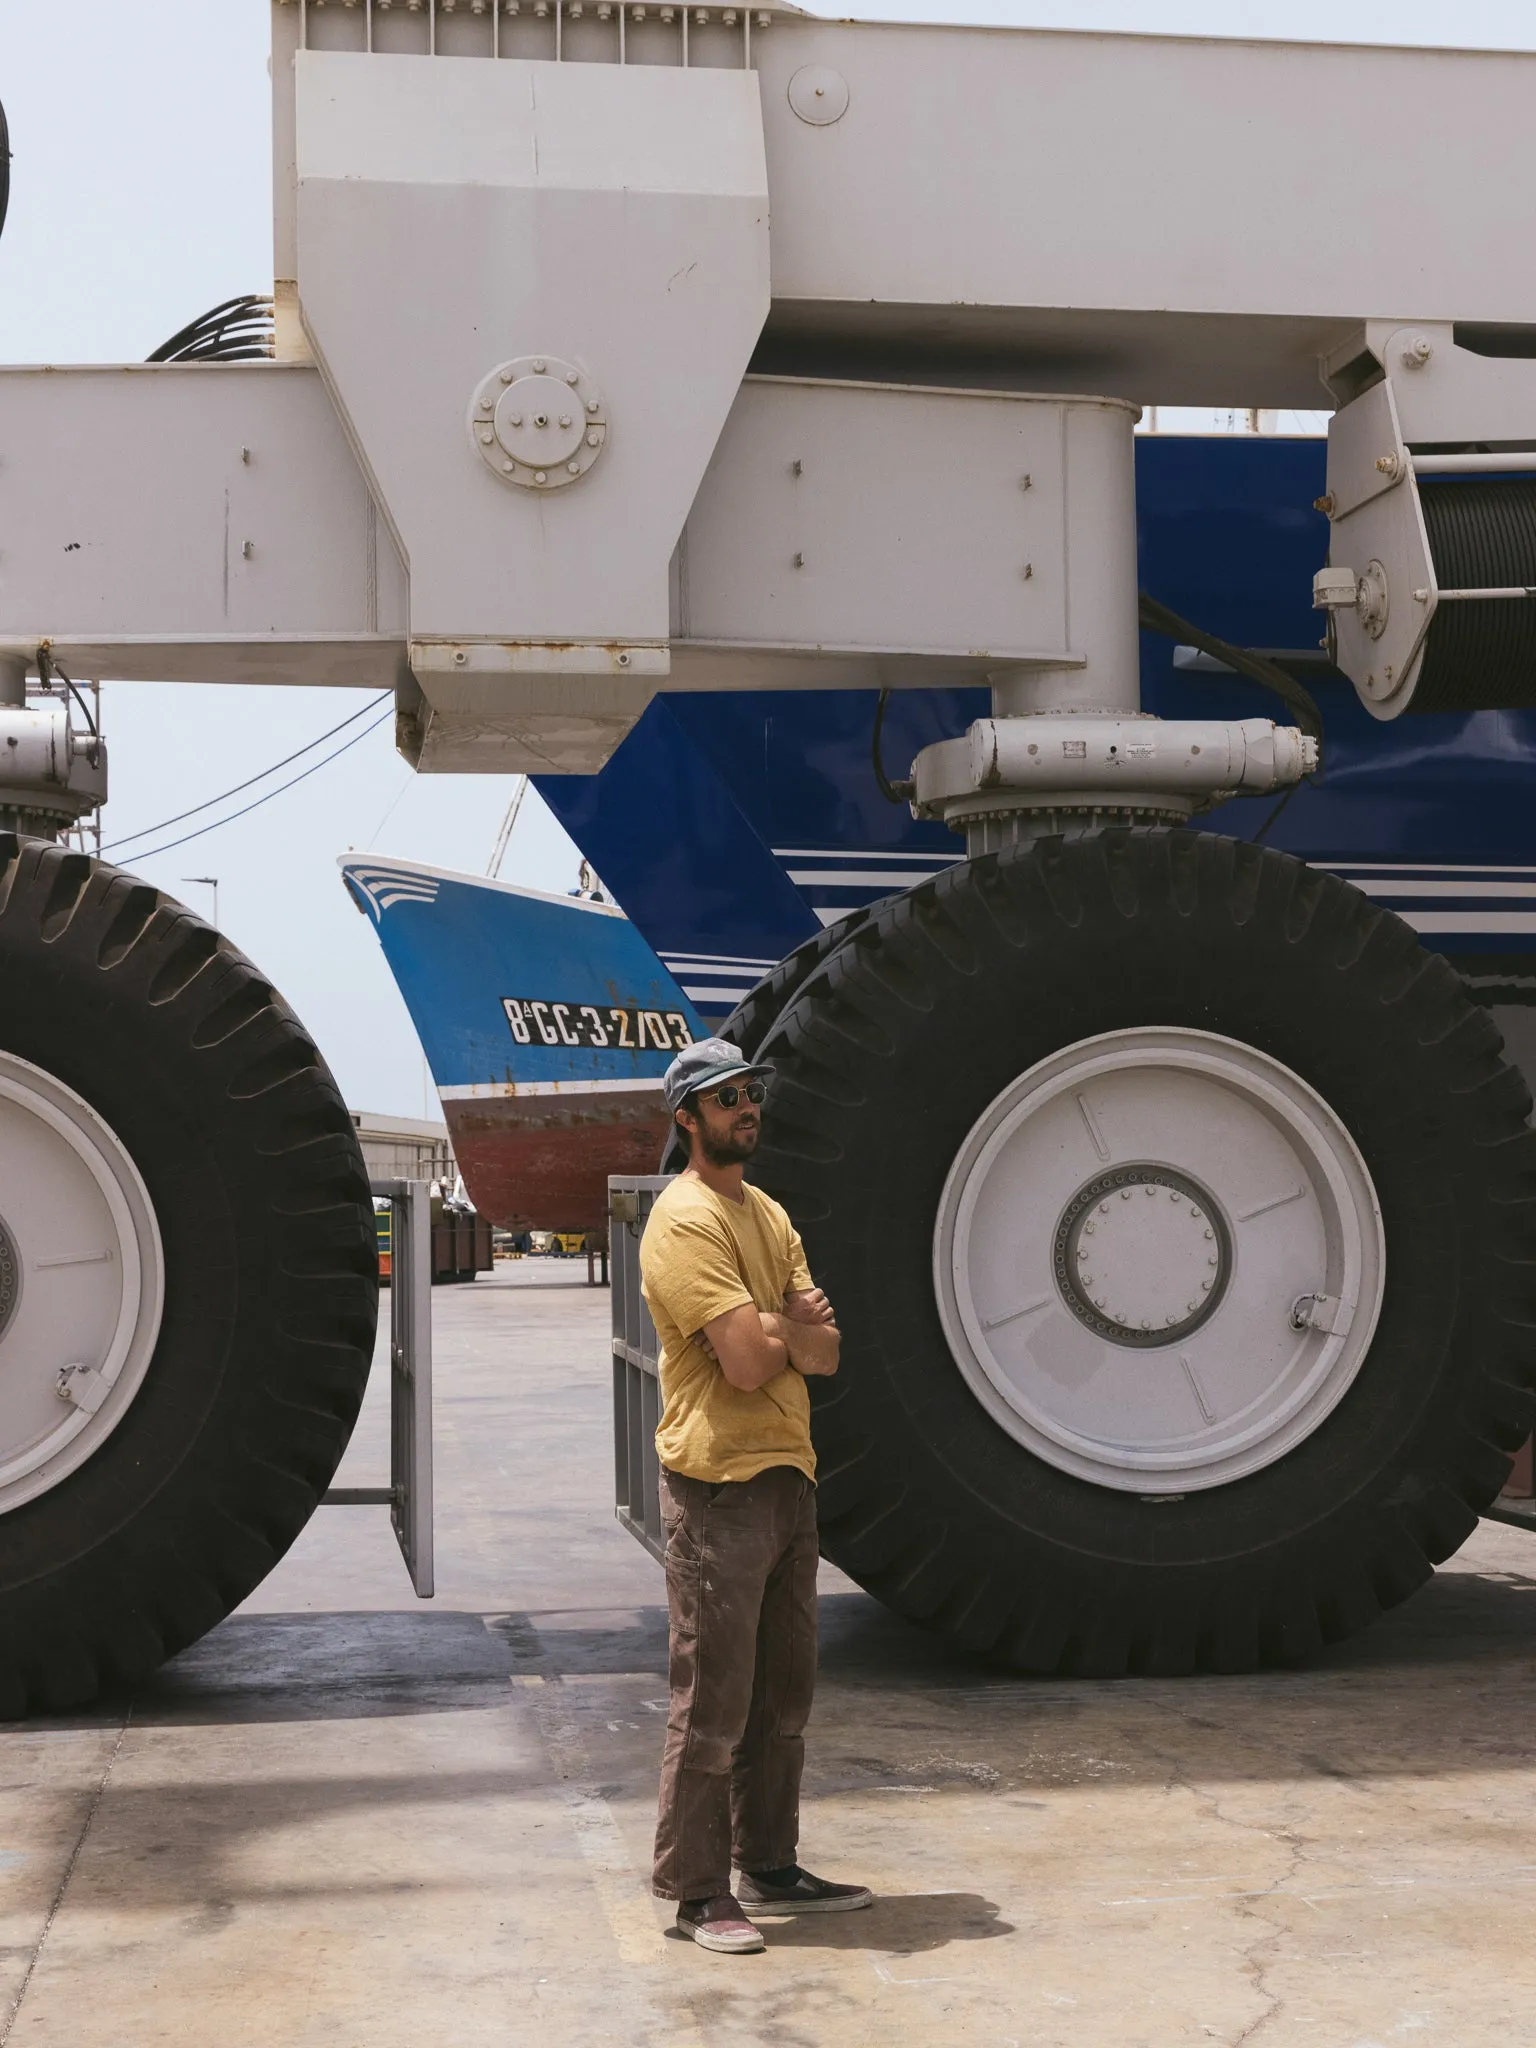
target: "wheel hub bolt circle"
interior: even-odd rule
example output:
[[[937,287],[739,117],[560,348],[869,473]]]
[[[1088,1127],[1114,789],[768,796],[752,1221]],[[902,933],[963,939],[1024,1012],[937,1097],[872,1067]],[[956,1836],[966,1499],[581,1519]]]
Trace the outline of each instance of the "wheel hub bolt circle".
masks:
[[[1148,1163],[1104,1170],[1074,1196],[1058,1224],[1054,1261],[1059,1291],[1076,1318],[1117,1344],[1164,1345],[1181,1341],[1212,1314],[1224,1289],[1226,1238],[1208,1218],[1209,1198],[1174,1167]],[[1127,1204],[1138,1188],[1147,1199],[1166,1193],[1167,1206],[1124,1208],[1112,1205],[1114,1194]],[[1204,1266],[1204,1279],[1191,1268]]]

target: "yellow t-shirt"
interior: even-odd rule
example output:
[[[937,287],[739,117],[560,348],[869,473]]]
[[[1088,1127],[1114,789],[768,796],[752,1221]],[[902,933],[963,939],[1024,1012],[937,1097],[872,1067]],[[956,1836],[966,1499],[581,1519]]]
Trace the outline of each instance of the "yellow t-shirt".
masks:
[[[640,1249],[642,1290],[661,1340],[660,1373],[663,1409],[655,1440],[661,1463],[670,1470],[711,1483],[748,1480],[769,1467],[787,1465],[814,1479],[815,1459],[810,1437],[808,1389],[800,1373],[789,1367],[756,1391],[737,1390],[694,1338],[707,1323],[734,1308],[750,1304],[767,1313],[781,1310],[786,1289],[808,1291],[812,1284],[798,1234],[780,1204],[748,1184],[741,1205],[717,1195],[694,1176],[680,1176],[659,1196],[649,1216]]]

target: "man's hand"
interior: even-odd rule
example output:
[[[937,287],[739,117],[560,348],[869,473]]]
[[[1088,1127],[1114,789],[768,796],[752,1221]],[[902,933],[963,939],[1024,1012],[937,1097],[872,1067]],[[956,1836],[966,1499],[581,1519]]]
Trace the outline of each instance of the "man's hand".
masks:
[[[831,1319],[829,1306],[827,1320],[808,1321],[785,1313],[761,1313],[761,1321],[765,1335],[782,1343],[787,1353],[790,1366],[804,1376],[830,1376],[838,1370],[840,1334]]]
[[[803,1291],[785,1290],[783,1313],[790,1321],[805,1324],[818,1324],[836,1329],[835,1313],[829,1300],[821,1289],[816,1287]]]

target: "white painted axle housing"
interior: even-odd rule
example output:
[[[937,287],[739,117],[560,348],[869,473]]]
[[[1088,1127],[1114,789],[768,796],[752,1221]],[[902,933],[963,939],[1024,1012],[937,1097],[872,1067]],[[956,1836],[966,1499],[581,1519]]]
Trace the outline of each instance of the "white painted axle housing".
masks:
[[[1065,713],[977,720],[964,736],[925,747],[914,762],[914,807],[920,814],[956,824],[983,811],[997,811],[999,797],[1016,801],[1016,809],[1091,808],[1106,812],[1190,814],[1201,799],[1270,793],[1293,785],[1318,767],[1318,742],[1295,728],[1257,717],[1234,722],[1164,720],[1142,717]]]
[[[0,813],[19,811],[64,820],[79,817],[105,800],[107,785],[105,742],[72,729],[67,704],[57,700],[16,704],[0,703]]]

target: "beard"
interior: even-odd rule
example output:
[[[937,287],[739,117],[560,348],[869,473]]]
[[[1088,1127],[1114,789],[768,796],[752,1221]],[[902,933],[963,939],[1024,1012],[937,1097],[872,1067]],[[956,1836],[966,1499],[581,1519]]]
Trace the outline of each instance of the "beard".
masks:
[[[706,1161],[714,1167],[723,1167],[747,1161],[757,1149],[761,1126],[753,1124],[739,1129],[733,1129],[725,1138],[716,1138],[706,1127],[701,1127],[699,1133],[700,1149]]]

